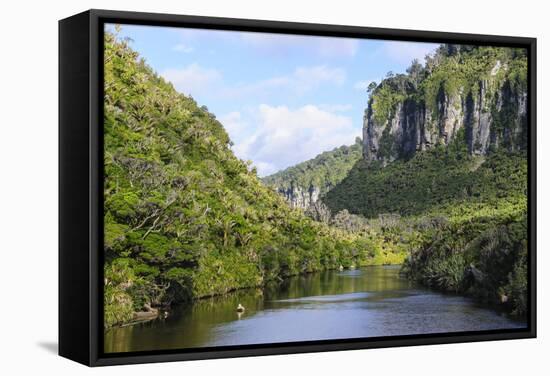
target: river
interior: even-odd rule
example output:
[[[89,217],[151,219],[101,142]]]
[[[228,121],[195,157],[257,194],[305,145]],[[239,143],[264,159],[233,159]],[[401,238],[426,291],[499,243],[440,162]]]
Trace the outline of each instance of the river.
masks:
[[[263,289],[240,290],[225,296],[200,300],[191,305],[177,307],[165,318],[131,326],[110,329],[105,335],[105,352],[119,352],[176,349],[188,348],[350,338],[518,328],[526,328],[526,322],[513,320],[503,313],[477,303],[466,297],[433,291],[400,277],[398,266],[374,266],[355,270],[329,271],[290,278],[281,284]],[[236,308],[239,303],[245,307],[245,313],[237,313]]]

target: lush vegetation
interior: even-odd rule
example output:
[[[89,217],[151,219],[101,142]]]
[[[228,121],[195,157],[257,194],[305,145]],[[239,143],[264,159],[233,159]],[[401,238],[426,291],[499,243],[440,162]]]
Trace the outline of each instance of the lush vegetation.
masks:
[[[151,69],[127,43],[111,33],[105,33],[104,213],[105,327],[131,322],[137,311],[189,301],[242,288],[260,286],[293,275],[335,268],[404,262],[403,273],[434,288],[470,293],[491,302],[503,302],[519,315],[526,313],[527,257],[526,205],[527,167],[524,148],[491,150],[486,156],[471,156],[461,133],[448,147],[439,146],[387,164],[361,159],[361,141],[323,154],[260,181],[252,165],[233,156],[230,138],[214,115],[191,98],[181,94]],[[505,76],[510,85],[522,85],[526,77],[521,53],[512,49],[507,56],[496,50],[457,49],[445,45],[422,67],[416,61],[405,75],[391,75],[379,85],[371,86],[371,110],[382,124],[392,117],[397,105],[405,100],[430,101],[434,90],[467,90],[476,90],[473,78],[491,71],[495,56],[508,67],[491,77],[493,81]],[[272,187],[319,187],[322,199],[305,212],[291,209]],[[503,115],[494,119],[495,126],[504,126],[510,119]],[[461,73],[454,76],[448,70],[458,66]]]
[[[334,227],[312,220],[299,210],[293,210],[272,190],[262,183],[251,166],[235,157],[230,148],[231,142],[223,127],[205,106],[199,107],[193,99],[178,93],[171,84],[161,78],[128,46],[128,42],[106,32],[105,41],[104,155],[105,177],[104,185],[105,327],[131,322],[135,312],[151,306],[164,306],[279,280],[287,276],[331,268],[402,262],[406,251],[403,247],[392,247],[383,241],[383,237],[364,236],[363,229],[348,230],[345,225]]]
[[[451,45],[442,45],[433,57],[427,60],[426,72],[419,73],[425,76],[420,85],[419,98],[424,99],[430,110],[435,113],[437,112],[437,98],[442,89],[449,97],[459,92],[466,97],[469,93],[478,93],[480,81],[485,80],[490,86],[487,91],[486,103],[491,103],[492,97],[505,80],[514,85],[526,90],[527,80],[527,64],[526,49],[491,47],[483,47]]]
[[[359,161],[341,183],[327,194],[323,200],[333,213],[347,208],[352,213],[371,218],[381,213],[398,213],[403,216],[448,213],[458,214],[462,208],[478,208],[485,207],[502,208],[502,204],[511,205],[524,205],[526,200],[527,178],[527,168],[525,152],[509,153],[497,152],[484,156],[473,156],[462,150],[441,146],[425,152],[417,153],[409,160],[398,160],[384,167],[377,161]]]
[[[307,191],[311,187],[315,187],[319,188],[320,196],[325,194],[343,180],[356,162],[361,159],[362,153],[362,142],[360,138],[357,138],[354,144],[349,146],[341,146],[331,151],[323,152],[314,158],[283,170],[262,179],[265,184],[281,189],[288,189],[292,187],[301,187],[303,191]]]
[[[400,160],[383,167],[377,162],[359,161],[341,184],[327,194],[323,200],[334,213],[346,208],[360,217],[377,218],[383,213],[394,213],[392,229],[395,239],[404,237],[410,253],[402,269],[405,274],[429,286],[447,291],[468,293],[491,303],[503,303],[519,316],[526,313],[527,269],[527,160],[524,152],[513,153],[495,152],[485,156],[472,156],[464,151],[440,147],[429,151],[418,153],[408,161]]]
[[[360,160],[352,168],[345,179],[322,198],[330,212],[337,213],[345,209],[357,216],[369,218],[394,215],[393,233],[404,235],[411,251],[403,267],[404,274],[429,286],[447,291],[468,293],[488,302],[503,304],[516,314],[522,315],[526,313],[527,269],[528,250],[527,243],[527,188],[526,127],[523,123],[519,138],[509,128],[518,118],[518,98],[511,93],[525,92],[526,86],[527,62],[524,50],[519,49],[442,45],[433,56],[428,57],[424,67],[415,61],[405,74],[390,74],[379,84],[372,83],[369,87],[370,98],[367,116],[371,116],[379,125],[389,124],[399,105],[411,108],[425,107],[427,111],[433,112],[432,120],[437,121],[439,100],[457,95],[464,99],[480,93],[480,83],[484,81],[483,104],[482,112],[491,114],[491,132],[502,140],[499,147],[490,148],[484,155],[474,155],[468,150],[465,132],[462,128],[448,145],[436,145],[425,151],[402,155],[391,149],[396,146],[387,126],[381,136],[379,153],[386,156],[399,155],[396,160],[388,164],[381,161]]]
[[[507,80],[513,87],[525,90],[527,83],[527,58],[525,49],[452,45],[444,44],[431,56],[427,56],[426,63],[424,67],[415,60],[407,70],[407,74],[393,74],[391,71],[379,85],[373,85],[369,87],[371,107],[375,118],[381,124],[391,118],[396,106],[406,100],[411,100],[421,103],[426,103],[428,110],[434,113],[433,119],[437,120],[438,98],[444,94],[448,97],[458,94],[466,98],[470,93],[478,93],[480,81],[486,81],[490,85],[486,94],[486,103],[490,103],[498,88]]]
[[[526,282],[526,251],[527,165],[525,153],[494,152],[485,157],[471,156],[465,152],[442,147],[420,153],[408,161],[396,161],[383,168],[376,162],[359,162],[340,185],[328,193],[324,200],[333,211],[339,211],[343,207],[347,207],[356,214],[372,217],[384,213],[396,213],[400,214],[400,232],[417,232],[416,243],[411,247],[412,251],[405,265],[405,272],[428,285],[450,291],[468,291],[489,301],[507,300],[518,314],[525,313],[525,283],[520,289],[519,284]]]
[[[492,212],[484,211],[476,214],[472,208],[469,221],[454,217],[452,221],[424,228],[420,233],[421,240],[419,245],[409,256],[403,267],[403,273],[429,286],[451,292],[465,292],[489,303],[502,304],[510,308],[511,312],[517,315],[525,315],[527,308],[527,264],[528,250],[526,238],[527,228],[526,211],[507,207]]]
[[[369,86],[369,104],[366,116],[373,122],[372,126],[382,132],[376,154],[377,159],[390,161],[401,158],[410,158],[415,152],[414,148],[400,148],[391,129],[392,121],[396,121],[397,110],[405,109],[400,115],[423,117],[422,134],[429,134],[429,142],[434,143],[444,142],[445,138],[439,127],[448,114],[442,110],[449,104],[455,106],[455,110],[464,113],[468,110],[471,114],[477,105],[482,114],[490,115],[492,137],[491,146],[499,145],[517,149],[526,147],[527,133],[525,123],[520,128],[520,132],[510,131],[510,126],[518,121],[520,106],[518,97],[527,92],[527,58],[525,49],[450,45],[444,44],[432,55],[427,56],[425,66],[414,61],[404,74],[388,73],[387,77],[378,84],[374,82]],[[478,149],[478,145],[473,144],[471,149]]]

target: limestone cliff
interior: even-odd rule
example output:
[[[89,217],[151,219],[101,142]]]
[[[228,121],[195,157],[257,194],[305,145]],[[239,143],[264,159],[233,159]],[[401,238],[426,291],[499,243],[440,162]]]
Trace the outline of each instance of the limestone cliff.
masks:
[[[293,183],[288,187],[277,187],[278,193],[282,195],[287,201],[292,208],[297,208],[306,210],[310,206],[314,204],[319,198],[320,194],[320,188],[311,184],[307,189]]]
[[[378,160],[384,164],[400,158],[410,158],[414,153],[439,145],[448,145],[455,139],[465,143],[470,154],[485,154],[490,150],[503,147],[511,151],[526,148],[527,100],[527,68],[525,51],[507,48],[497,48],[442,45],[434,55],[428,58],[426,65],[422,66],[416,62],[408,69],[407,74],[390,75],[371,90],[368,106],[365,112],[363,132],[363,155],[366,160]]]

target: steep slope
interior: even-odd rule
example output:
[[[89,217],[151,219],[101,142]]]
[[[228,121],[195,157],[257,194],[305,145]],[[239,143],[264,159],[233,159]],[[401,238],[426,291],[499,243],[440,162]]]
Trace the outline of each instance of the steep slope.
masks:
[[[489,302],[504,304],[519,316],[526,313],[528,247],[527,242],[527,63],[525,51],[516,49],[443,45],[424,67],[414,62],[406,74],[390,75],[372,90],[365,116],[363,146],[363,159],[356,163],[346,178],[323,197],[323,201],[334,213],[344,210],[370,218],[383,217],[390,213],[396,218],[403,216],[395,232],[412,231],[418,234],[402,271],[406,274],[427,285],[444,290],[467,292]]]
[[[447,45],[442,45],[424,67],[416,62],[408,69],[408,74],[391,75],[372,90],[364,120],[363,138],[365,159],[382,161],[384,165],[396,159],[409,158],[417,152],[439,145],[447,145],[457,138],[463,139],[470,154],[483,155],[500,147],[510,151],[525,149],[527,137],[526,123],[527,85],[527,58],[525,49]]]
[[[361,158],[362,152],[362,144],[361,139],[357,138],[355,144],[348,146],[342,146],[331,151],[324,152],[312,159],[293,166],[262,179],[265,184],[272,187],[287,200],[291,207],[295,208],[306,209],[313,204],[344,179],[355,163]]]
[[[384,167],[381,163],[362,160],[357,163],[342,182],[326,194],[323,201],[334,213],[346,209],[352,213],[372,218],[384,213],[396,213],[402,216],[414,216],[446,213],[450,214],[458,207],[498,206],[502,201],[525,204],[527,185],[527,171],[526,154],[522,152],[507,153],[503,152],[495,152],[485,156],[470,156],[465,149],[459,149],[440,147],[417,153],[409,160],[397,160]]]
[[[128,46],[128,42],[106,32],[105,38],[104,159],[105,172],[104,189],[104,230],[105,282],[104,289],[105,327],[133,321],[136,311],[149,310],[156,305],[164,307],[187,300],[224,293],[235,289],[256,286],[291,275],[335,267],[385,262],[381,248],[381,241],[369,239],[310,220],[300,210],[292,210],[283,199],[260,181],[252,168],[234,156],[229,146],[230,140],[223,127],[205,107],[199,107],[193,99],[180,94],[171,85],[160,77]]]

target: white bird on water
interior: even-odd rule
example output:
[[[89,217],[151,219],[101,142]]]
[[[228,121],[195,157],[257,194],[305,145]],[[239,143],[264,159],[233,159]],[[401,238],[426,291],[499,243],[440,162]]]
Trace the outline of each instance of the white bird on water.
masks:
[[[237,309],[237,312],[241,312],[241,313],[245,311],[244,305],[243,307],[239,302]]]

